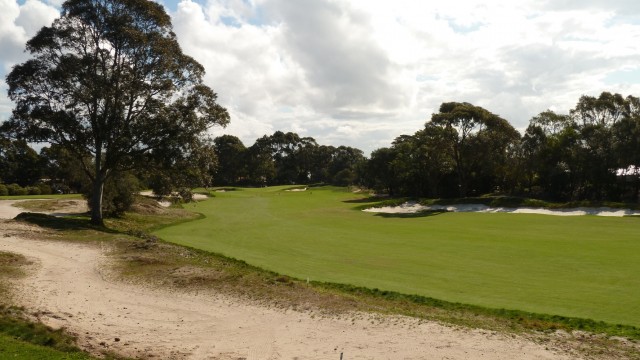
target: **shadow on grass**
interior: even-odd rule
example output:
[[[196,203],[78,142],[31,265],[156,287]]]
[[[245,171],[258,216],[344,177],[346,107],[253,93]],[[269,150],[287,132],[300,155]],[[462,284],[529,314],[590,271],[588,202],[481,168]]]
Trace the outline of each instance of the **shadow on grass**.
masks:
[[[386,218],[412,218],[429,217],[438,215],[449,212],[446,210],[427,210],[414,213],[376,213],[375,216]]]
[[[16,216],[15,220],[40,226],[41,227],[57,230],[95,230],[110,233],[119,233],[118,231],[102,226],[94,225],[90,223],[88,218],[84,218],[58,217],[50,215],[38,213],[23,212]]]
[[[383,200],[385,200],[385,198],[375,196],[371,196],[369,197],[356,199],[346,200],[342,201],[345,203],[350,203],[354,204],[367,203],[377,202]]]

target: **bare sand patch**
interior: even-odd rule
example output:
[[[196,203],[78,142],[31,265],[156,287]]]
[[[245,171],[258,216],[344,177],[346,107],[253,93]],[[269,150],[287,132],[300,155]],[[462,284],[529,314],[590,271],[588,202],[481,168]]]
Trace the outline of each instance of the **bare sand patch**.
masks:
[[[25,211],[25,210],[13,205],[15,205],[24,200],[0,200],[0,219],[12,219],[19,214]]]
[[[41,200],[44,201],[51,201],[47,199],[29,199],[27,200],[0,200],[0,219],[12,219],[19,214],[23,212],[37,212],[57,216],[61,216],[84,213],[88,211],[88,208],[86,200],[74,199],[65,199],[57,200],[59,204],[52,209],[47,211],[34,211],[26,209],[20,207],[20,203],[30,201],[28,202]]]
[[[480,204],[437,205],[431,205],[427,206],[414,202],[406,202],[398,206],[390,206],[364,209],[365,212],[380,213],[395,213],[400,214],[404,213],[408,214],[426,211],[472,212],[497,213],[530,214],[538,214],[560,216],[577,216],[588,215],[603,216],[620,217],[625,216],[640,215],[640,211],[627,209],[621,209],[605,207],[589,208],[584,207],[567,209],[555,209],[531,208],[527,207],[517,208],[499,207],[495,208]]]
[[[289,189],[283,191],[290,192],[302,192],[307,191],[308,188],[304,187],[306,188],[301,188]]]
[[[205,194],[203,194],[197,193],[192,195],[192,200],[200,201],[205,200],[209,197]],[[163,207],[167,207],[171,206],[172,202],[166,199],[167,198],[163,198],[158,200],[157,200],[159,205]],[[140,195],[148,197],[157,198],[159,197],[152,192],[153,191],[147,190],[139,192]],[[173,197],[178,197],[180,196],[176,193],[175,193],[170,196]]]

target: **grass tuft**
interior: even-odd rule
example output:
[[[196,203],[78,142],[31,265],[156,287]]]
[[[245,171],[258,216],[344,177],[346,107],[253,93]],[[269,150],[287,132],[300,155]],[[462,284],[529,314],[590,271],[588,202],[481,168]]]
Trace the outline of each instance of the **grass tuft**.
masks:
[[[0,305],[0,333],[8,335],[15,339],[37,345],[50,347],[63,352],[78,352],[79,350],[75,345],[75,338],[66,333],[62,330],[55,330],[42,324],[29,321],[24,314],[23,309],[19,308]]]

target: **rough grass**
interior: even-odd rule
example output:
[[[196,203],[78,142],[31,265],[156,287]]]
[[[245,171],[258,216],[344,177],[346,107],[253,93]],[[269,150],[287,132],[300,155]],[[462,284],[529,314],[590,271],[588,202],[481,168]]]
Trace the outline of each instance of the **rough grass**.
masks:
[[[7,304],[11,301],[10,285],[10,281],[22,277],[24,274],[23,268],[31,263],[29,262],[23,255],[0,251],[0,294],[4,294],[0,299],[0,305]]]
[[[74,360],[97,359],[81,352],[65,352],[46,346],[34,344],[20,340],[12,336],[0,332],[0,358],[5,359],[53,360]]]
[[[0,305],[0,359],[18,359],[67,360],[83,360],[98,359],[76,348],[74,337],[68,334],[62,329],[55,330],[42,324],[32,321],[22,308]],[[124,359],[110,354],[104,354],[103,359]]]
[[[42,199],[38,200],[30,200],[22,201],[17,204],[14,204],[13,206],[25,209],[29,211],[38,212],[51,212],[67,208],[67,207],[71,205],[75,207],[76,201],[81,199]]]

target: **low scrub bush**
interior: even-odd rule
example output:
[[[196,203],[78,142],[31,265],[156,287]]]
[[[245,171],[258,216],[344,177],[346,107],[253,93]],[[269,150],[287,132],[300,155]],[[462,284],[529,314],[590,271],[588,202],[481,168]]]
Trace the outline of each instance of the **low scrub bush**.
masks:
[[[105,183],[103,191],[102,208],[104,216],[112,217],[121,215],[125,212],[129,210],[134,203],[136,198],[136,194],[142,189],[137,178],[130,174],[126,173],[124,174],[120,174],[110,177]],[[88,204],[91,209],[94,205],[92,202],[91,190],[88,190],[83,194],[88,201]]]
[[[25,188],[26,192],[27,190],[28,195],[41,195],[41,191],[39,187],[35,186],[30,186]]]
[[[8,195],[15,196],[19,196],[26,195],[28,194],[28,190],[24,188],[23,188],[17,184],[10,184],[6,186],[8,190]]]
[[[35,185],[37,186],[39,190],[41,195],[48,195],[53,193],[51,186],[50,186],[47,184],[39,183],[41,184]]]

